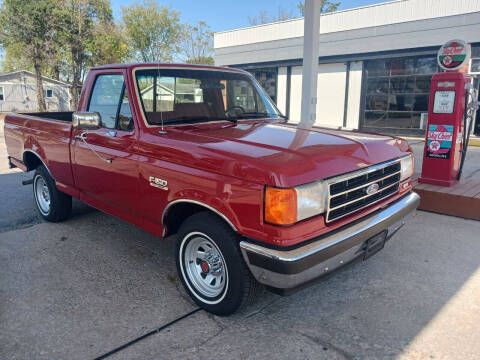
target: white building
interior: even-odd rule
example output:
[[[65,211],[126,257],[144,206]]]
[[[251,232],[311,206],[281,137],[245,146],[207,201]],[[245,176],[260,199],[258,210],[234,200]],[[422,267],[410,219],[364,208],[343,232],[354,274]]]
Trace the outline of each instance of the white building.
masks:
[[[424,134],[431,75],[439,71],[435,55],[442,44],[451,39],[463,39],[472,45],[472,58],[470,72],[475,75],[474,84],[479,89],[480,62],[480,0],[400,0],[320,15],[320,51],[318,77],[317,125],[323,126],[402,134]],[[294,123],[300,120],[304,20],[300,18],[291,20],[216,33],[214,37],[215,61],[217,65],[242,68],[252,72],[277,104],[280,110]],[[475,133],[480,134],[480,122],[477,115]]]
[[[38,111],[36,81],[35,74],[26,70],[21,70],[8,73],[0,73],[0,112],[33,111]],[[46,108],[47,111],[70,111],[70,105],[69,84],[46,77],[42,77]]]

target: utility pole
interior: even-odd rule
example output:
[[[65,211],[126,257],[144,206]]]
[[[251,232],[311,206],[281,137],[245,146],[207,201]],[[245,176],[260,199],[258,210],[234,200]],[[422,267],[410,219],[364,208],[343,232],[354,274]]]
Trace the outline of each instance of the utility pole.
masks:
[[[321,0],[306,0],[304,22],[303,62],[302,90],[301,117],[298,127],[308,129],[312,127],[316,120],[317,91],[318,69],[319,46]]]

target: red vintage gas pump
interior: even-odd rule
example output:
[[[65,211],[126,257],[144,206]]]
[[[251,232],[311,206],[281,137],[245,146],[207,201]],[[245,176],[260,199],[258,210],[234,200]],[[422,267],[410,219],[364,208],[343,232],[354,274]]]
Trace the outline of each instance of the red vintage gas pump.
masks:
[[[457,70],[465,66],[469,59],[469,45],[459,40],[454,40],[446,43],[440,50],[437,57],[439,64],[446,72],[433,75],[431,85],[428,115],[428,120],[421,177],[417,180],[421,183],[427,183],[442,186],[452,186],[458,181],[466,150],[468,142],[465,127],[470,127],[466,124],[466,110],[470,98],[471,76]]]

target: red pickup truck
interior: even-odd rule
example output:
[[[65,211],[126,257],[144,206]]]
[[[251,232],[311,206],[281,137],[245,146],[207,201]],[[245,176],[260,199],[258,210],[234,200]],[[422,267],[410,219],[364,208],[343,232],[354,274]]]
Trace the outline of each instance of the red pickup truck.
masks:
[[[383,248],[385,243],[404,223],[404,218],[415,210],[420,197],[412,191],[413,155],[407,142],[398,138],[358,132],[337,131],[320,128],[305,130],[288,123],[265,92],[249,73],[237,69],[189,65],[157,64],[121,64],[96,67],[87,76],[77,112],[8,114],[5,119],[5,136],[10,166],[34,172],[33,191],[38,212],[48,221],[63,221],[70,215],[72,197],[142,228],[162,238],[177,234],[175,257],[179,276],[186,290],[198,305],[213,313],[227,316],[252,298],[261,283],[279,293],[287,293],[357,258],[367,258]]]

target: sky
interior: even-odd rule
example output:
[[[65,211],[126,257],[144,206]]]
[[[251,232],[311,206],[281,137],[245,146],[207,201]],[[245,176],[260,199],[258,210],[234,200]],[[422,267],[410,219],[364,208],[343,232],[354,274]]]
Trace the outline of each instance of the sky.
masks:
[[[253,17],[259,14],[259,12],[265,10],[271,15],[277,14],[280,7],[287,11],[293,10],[295,16],[300,16],[297,8],[298,0],[243,0],[239,1],[233,0],[156,0],[161,5],[170,7],[174,10],[180,12],[182,22],[193,24],[201,20],[206,22],[214,32],[224,31],[249,26],[248,17]],[[374,4],[387,1],[385,0],[335,0],[341,2],[339,10]],[[112,7],[115,18],[119,19],[121,16],[121,6],[127,6],[135,2],[135,0],[111,0]]]

